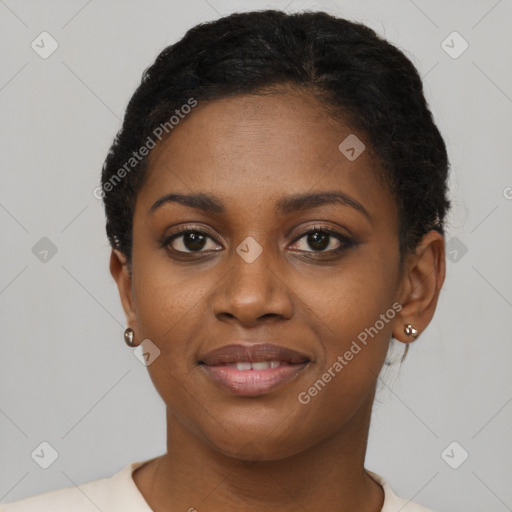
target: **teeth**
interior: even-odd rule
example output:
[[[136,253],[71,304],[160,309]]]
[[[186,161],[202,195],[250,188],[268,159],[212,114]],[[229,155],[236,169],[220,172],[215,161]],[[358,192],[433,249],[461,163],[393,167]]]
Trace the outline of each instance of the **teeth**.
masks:
[[[253,370],[260,370],[269,369],[270,367],[270,362],[268,361],[264,361],[262,362],[253,362],[252,365]]]
[[[274,360],[276,361],[267,361],[251,362],[238,362],[234,364],[237,370],[264,370],[272,368],[276,368],[281,365],[281,361]]]

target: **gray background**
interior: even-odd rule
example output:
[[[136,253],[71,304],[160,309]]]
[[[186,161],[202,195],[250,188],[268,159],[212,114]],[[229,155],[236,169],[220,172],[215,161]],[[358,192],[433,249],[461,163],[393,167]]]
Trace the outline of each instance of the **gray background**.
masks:
[[[213,0],[163,1],[0,1],[1,66],[0,73],[1,182],[0,199],[1,258],[0,279],[1,342],[0,375],[0,502],[14,501],[30,495],[109,476],[131,462],[146,459],[165,452],[165,409],[149,378],[146,367],[135,358],[122,339],[125,322],[116,287],[108,271],[109,246],[104,231],[103,204],[93,196],[104,158],[141,74],[163,47],[178,40],[191,26],[234,11],[275,7],[289,10],[319,9],[366,23],[405,51],[424,77],[426,95],[448,147],[451,162],[450,195],[454,205],[447,224],[448,259],[446,280],[434,320],[413,346],[401,370],[382,379],[370,433],[366,467],[383,475],[398,494],[440,511],[512,511],[512,379],[511,375],[512,241],[512,179],[509,150],[512,133],[512,1],[276,1],[272,2]],[[30,46],[46,30],[60,45],[52,55],[43,60]],[[447,54],[441,43],[455,30],[470,44],[457,59]],[[55,448],[59,458],[44,470],[30,456],[45,441]],[[34,254],[36,244],[45,236],[58,248],[45,262]],[[461,39],[447,39],[452,53],[461,49]],[[465,449],[470,457],[456,469],[449,467],[460,462]],[[461,445],[444,452],[453,440]]]

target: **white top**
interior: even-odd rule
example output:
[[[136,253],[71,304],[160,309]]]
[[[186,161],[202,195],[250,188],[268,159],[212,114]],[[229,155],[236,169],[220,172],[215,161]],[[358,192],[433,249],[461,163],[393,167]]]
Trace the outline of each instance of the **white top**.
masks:
[[[99,512],[148,512],[152,511],[132,478],[133,471],[150,460],[131,463],[117,473],[110,477],[88,482],[77,487],[69,487],[58,489],[9,503],[0,504],[0,512]],[[382,512],[434,512],[414,502],[397,497],[383,478],[372,472],[368,471],[369,475],[383,487],[385,497]]]

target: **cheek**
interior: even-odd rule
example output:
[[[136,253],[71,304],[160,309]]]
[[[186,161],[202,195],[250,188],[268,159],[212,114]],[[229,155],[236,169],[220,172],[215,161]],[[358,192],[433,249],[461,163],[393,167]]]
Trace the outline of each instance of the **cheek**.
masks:
[[[197,345],[190,341],[200,339],[202,327],[200,318],[203,313],[201,299],[207,292],[198,280],[189,279],[183,280],[177,279],[180,274],[168,272],[170,267],[160,268],[156,265],[148,265],[145,272],[141,273],[134,282],[137,299],[137,324],[141,339],[149,338],[159,349],[159,356],[146,368],[156,390],[164,402],[184,424],[190,423],[190,417],[201,416],[201,411],[205,410],[203,400],[194,393],[193,387]],[[187,428],[194,430],[194,421]],[[196,417],[196,423],[201,421]]]
[[[342,265],[327,272],[319,273],[301,282],[296,283],[300,288],[301,298],[308,304],[309,308],[314,314],[310,318],[317,319],[334,334],[344,340],[350,337],[354,337],[374,324],[392,305],[395,299],[398,282],[398,272],[393,271],[394,267],[394,253],[391,247],[380,247],[374,243],[361,248],[344,261]],[[385,324],[388,328],[381,326],[378,330],[390,331],[389,325]]]
[[[338,297],[339,308],[331,308],[326,316],[320,317],[314,329],[321,334],[322,352],[310,377],[295,398],[304,412],[303,429],[312,429],[312,424],[304,418],[311,419],[319,436],[339,429],[356,414],[364,414],[366,403],[370,408],[376,383],[386,357],[392,330],[392,323],[396,313],[391,304],[380,298],[371,297],[365,294],[355,294],[356,302],[349,300],[343,295]],[[325,308],[329,307],[329,303],[325,303]]]
[[[320,280],[311,281],[309,288],[302,288],[301,295],[307,298],[308,307],[303,312],[309,317],[305,320],[315,332],[321,344],[321,352],[311,385],[315,387],[309,393],[307,389],[305,400],[323,394],[325,399],[337,400],[342,404],[353,404],[363,397],[374,384],[385,360],[397,311],[401,307],[395,300],[396,280],[398,276],[389,271],[389,260],[375,251],[371,254],[369,250],[361,253],[361,257],[335,274]]]
[[[149,258],[144,265],[140,265],[133,281],[136,299],[137,325],[141,339],[149,338],[160,350],[159,358],[148,367],[151,377],[168,380],[166,387],[172,386],[172,379],[184,379],[194,368],[196,363],[197,341],[204,337],[205,297],[215,282],[205,278],[192,277],[192,273],[179,272],[169,264],[155,263],[149,264]]]
[[[208,284],[194,273],[198,272],[191,267],[185,267],[181,268],[164,256],[163,250],[152,251],[148,250],[141,250],[136,254],[137,262],[134,266],[133,284],[139,327],[160,338],[165,331],[171,335],[172,331],[180,328],[181,321],[194,311],[194,308],[200,306],[201,300],[208,288]]]

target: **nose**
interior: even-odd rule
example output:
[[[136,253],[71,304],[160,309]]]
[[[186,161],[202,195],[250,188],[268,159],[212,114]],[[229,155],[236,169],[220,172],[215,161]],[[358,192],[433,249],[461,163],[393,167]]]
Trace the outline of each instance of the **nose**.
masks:
[[[292,292],[287,285],[285,274],[277,268],[276,262],[270,256],[270,251],[263,250],[256,259],[244,258],[235,250],[227,263],[230,270],[221,281],[213,299],[213,309],[217,318],[224,321],[236,321],[247,327],[254,327],[265,318],[288,319],[292,318],[293,308]]]

